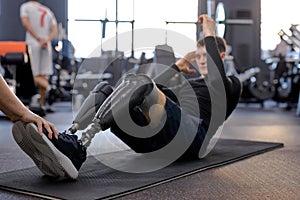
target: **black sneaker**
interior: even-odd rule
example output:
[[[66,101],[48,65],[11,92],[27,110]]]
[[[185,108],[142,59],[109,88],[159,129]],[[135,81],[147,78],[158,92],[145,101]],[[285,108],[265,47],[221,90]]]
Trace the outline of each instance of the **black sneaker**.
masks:
[[[51,141],[47,136],[46,131],[47,130],[43,130],[44,134],[42,137],[38,133],[37,126],[32,123],[25,124],[19,121],[19,122],[14,123],[12,131],[14,139],[23,151],[29,156],[30,156],[38,168],[46,175],[54,177],[63,178],[67,178],[76,179],[78,176],[78,172],[81,166],[86,159],[86,149],[81,143],[78,139],[76,135],[69,135],[62,133],[59,134],[58,140],[53,137]]]

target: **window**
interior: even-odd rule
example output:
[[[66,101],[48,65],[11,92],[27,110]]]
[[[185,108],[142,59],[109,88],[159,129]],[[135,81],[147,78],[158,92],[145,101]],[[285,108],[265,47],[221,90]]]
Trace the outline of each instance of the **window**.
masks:
[[[161,36],[157,41],[157,45],[168,41],[168,31],[175,31],[184,35],[194,41],[196,41],[196,24],[175,24],[169,23],[167,26],[166,21],[192,22],[196,22],[198,18],[198,0],[192,0],[188,1],[176,0],[118,0],[118,21],[128,21],[135,20],[134,25],[134,30],[149,28],[157,28],[163,30]],[[81,57],[87,57],[96,49],[100,47],[105,48],[101,44],[110,39],[116,36],[116,25],[112,21],[106,24],[105,38],[102,39],[102,24],[100,20],[104,20],[107,16],[108,20],[114,21],[116,18],[116,1],[110,0],[68,0],[68,15],[69,20],[68,25],[68,36],[76,50],[76,56]],[[118,35],[127,32],[131,32],[131,23],[118,23]],[[127,46],[128,43],[130,49],[131,41],[125,41]],[[91,21],[78,21],[79,19],[84,20],[93,20]],[[118,47],[118,50],[124,51],[124,49]],[[116,50],[114,49],[102,49],[105,50]],[[115,42],[112,46],[116,46]],[[99,50],[99,55],[102,53]]]
[[[262,50],[273,50],[280,41],[280,36],[279,38],[278,33],[282,28],[286,33],[290,34],[289,28],[290,28],[292,24],[300,24],[300,13],[299,11],[300,1],[298,0],[272,1],[268,0],[261,0],[261,46]]]

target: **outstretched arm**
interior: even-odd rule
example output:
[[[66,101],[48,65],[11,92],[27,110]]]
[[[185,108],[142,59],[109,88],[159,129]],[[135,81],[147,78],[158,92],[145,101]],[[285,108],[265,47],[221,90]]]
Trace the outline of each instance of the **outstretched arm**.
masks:
[[[41,136],[42,134],[43,136],[42,127],[44,127],[48,132],[48,137],[51,138],[53,133],[53,135],[57,138],[58,138],[58,133],[55,127],[52,123],[48,122],[43,118],[33,113],[26,107],[22,103],[9,88],[6,83],[2,76],[0,76],[0,109],[10,120],[14,122],[18,121],[22,121],[26,123],[32,122],[36,124],[38,126],[38,130]]]
[[[218,72],[222,77],[223,79],[226,78],[225,67],[224,69],[224,64],[221,58],[220,53],[218,50],[217,44],[215,39],[216,35],[215,36],[216,28],[215,21],[207,15],[200,15],[199,18],[199,23],[202,24],[204,37],[205,37],[205,47],[207,52],[208,58],[207,57],[208,67],[208,76],[211,80],[215,78],[215,74],[217,71],[215,71],[213,67],[209,67],[213,65],[217,67]]]

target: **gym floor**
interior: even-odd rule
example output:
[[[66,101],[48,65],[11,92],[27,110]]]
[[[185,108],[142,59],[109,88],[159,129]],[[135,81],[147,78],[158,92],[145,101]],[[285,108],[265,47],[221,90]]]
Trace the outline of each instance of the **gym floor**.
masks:
[[[231,199],[299,199],[300,193],[300,117],[297,117],[295,109],[288,111],[272,102],[266,102],[264,109],[258,104],[240,104],[226,123],[223,129],[222,138],[227,138],[284,143],[284,147],[237,162],[232,164],[198,173],[136,193],[120,198],[121,199]],[[33,162],[21,151],[14,141],[11,133],[12,123],[3,117],[1,117],[0,122],[0,173],[24,168],[34,166]],[[52,114],[47,114],[45,118],[55,124],[60,131],[67,129],[71,122],[73,116],[71,103],[65,102],[60,103],[55,103],[56,112]],[[0,199],[39,199],[27,196],[0,190]],[[118,144],[123,145],[109,133],[104,133],[111,136]],[[92,143],[96,148],[97,141]]]

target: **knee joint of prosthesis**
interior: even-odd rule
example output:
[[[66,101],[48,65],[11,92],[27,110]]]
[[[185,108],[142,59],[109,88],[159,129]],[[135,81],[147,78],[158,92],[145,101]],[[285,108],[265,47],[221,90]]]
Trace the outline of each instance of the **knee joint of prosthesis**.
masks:
[[[132,108],[137,106],[138,107],[144,112],[148,112],[152,105],[157,104],[158,98],[158,88],[157,88],[155,83],[154,82],[151,78],[144,74],[129,74],[124,78],[124,82],[128,82],[126,83],[129,84],[128,90],[129,89],[132,95],[128,98],[130,98],[129,103],[129,107]]]
[[[151,106],[157,103],[158,97],[158,93],[157,88],[153,80],[146,75],[142,74],[128,74],[117,86],[114,91],[99,109],[94,119],[100,124],[102,130],[108,129],[113,120],[112,111],[113,110],[114,115],[123,115],[126,111],[135,107],[139,107],[144,112],[148,112]],[[123,102],[129,102],[129,105],[125,103]]]

